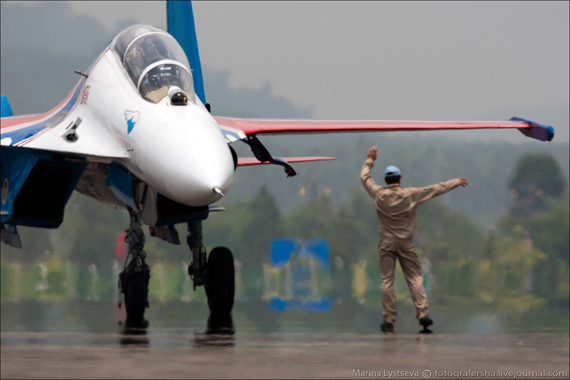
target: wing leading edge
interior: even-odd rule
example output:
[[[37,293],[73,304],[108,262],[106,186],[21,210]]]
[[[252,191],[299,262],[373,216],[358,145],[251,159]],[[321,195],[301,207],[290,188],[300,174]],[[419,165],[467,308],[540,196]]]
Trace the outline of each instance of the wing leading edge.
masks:
[[[551,141],[554,135],[554,127],[521,118],[515,117],[508,121],[399,121],[377,120],[295,120],[273,119],[252,119],[221,117],[215,117],[216,122],[220,125],[228,142],[240,140],[249,136],[264,135],[279,135],[364,132],[411,131],[450,130],[483,129],[517,129],[527,136],[543,141]]]
[[[279,159],[288,163],[310,162],[315,161],[323,161],[334,160],[337,158],[331,157],[293,157],[289,158],[281,158]],[[260,162],[257,158],[239,158],[236,166],[248,166],[257,165],[270,164],[270,161]]]

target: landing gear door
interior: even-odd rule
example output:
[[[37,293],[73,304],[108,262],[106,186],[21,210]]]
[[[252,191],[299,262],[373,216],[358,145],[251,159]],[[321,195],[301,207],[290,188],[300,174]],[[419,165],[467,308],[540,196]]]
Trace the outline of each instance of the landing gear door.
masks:
[[[144,207],[142,213],[142,220],[144,224],[151,226],[155,226],[158,220],[157,205],[157,193],[155,189],[148,187],[145,198],[143,200]]]
[[[154,189],[149,187],[144,198],[144,206],[142,216],[143,223],[152,226],[164,226],[195,221],[207,219],[210,209],[208,206],[193,207],[181,204],[159,193]]]

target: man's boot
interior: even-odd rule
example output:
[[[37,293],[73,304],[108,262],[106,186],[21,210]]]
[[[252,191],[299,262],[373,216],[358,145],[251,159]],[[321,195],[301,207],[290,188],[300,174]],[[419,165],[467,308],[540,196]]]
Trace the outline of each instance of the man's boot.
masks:
[[[385,333],[394,333],[394,328],[393,323],[388,323],[385,319],[384,321],[380,326],[381,331]]]
[[[423,326],[423,330],[419,331],[419,333],[429,334],[433,332],[427,328],[429,326],[433,324],[433,320],[430,319],[429,316],[426,316],[418,320],[421,326]]]

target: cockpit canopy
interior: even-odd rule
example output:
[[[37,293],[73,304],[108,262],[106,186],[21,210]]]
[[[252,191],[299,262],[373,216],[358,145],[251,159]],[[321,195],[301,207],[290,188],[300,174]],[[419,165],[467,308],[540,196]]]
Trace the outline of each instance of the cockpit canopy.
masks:
[[[169,34],[155,27],[144,25],[134,25],[124,30],[115,38],[112,48],[118,56],[132,81],[143,98],[153,103],[157,103],[172,93],[182,91],[192,102],[196,102],[192,76],[188,60],[183,50],[176,40]]]

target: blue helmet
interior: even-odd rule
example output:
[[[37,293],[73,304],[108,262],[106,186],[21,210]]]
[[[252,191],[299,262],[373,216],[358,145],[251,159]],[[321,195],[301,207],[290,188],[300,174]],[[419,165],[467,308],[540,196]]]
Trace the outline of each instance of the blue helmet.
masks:
[[[394,177],[400,177],[401,175],[399,168],[395,166],[391,165],[385,169],[385,177],[389,177],[387,178]]]

